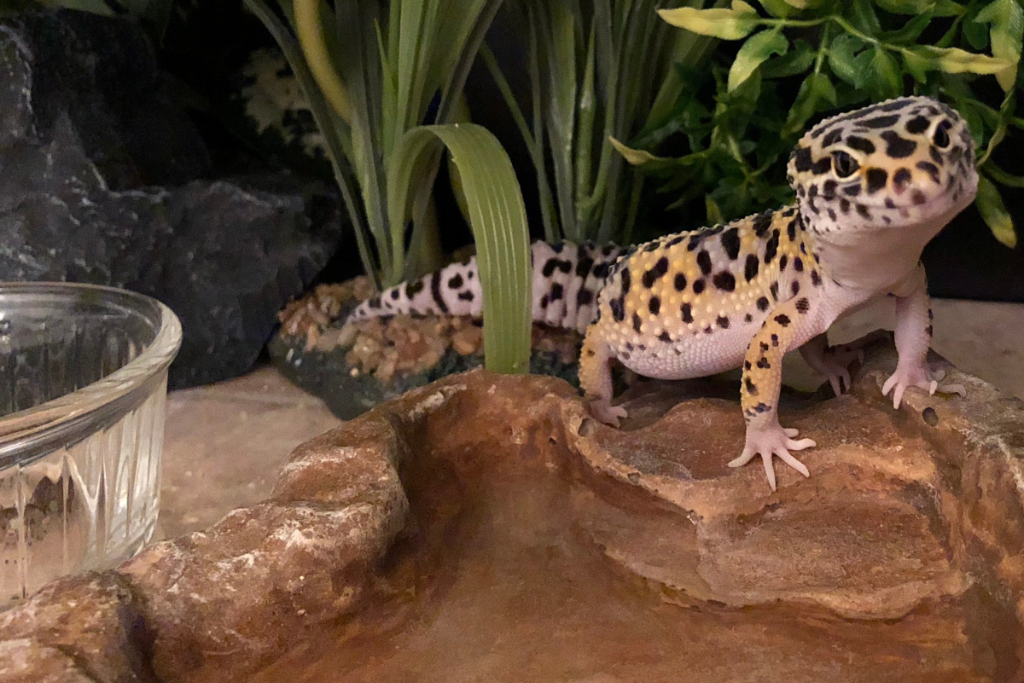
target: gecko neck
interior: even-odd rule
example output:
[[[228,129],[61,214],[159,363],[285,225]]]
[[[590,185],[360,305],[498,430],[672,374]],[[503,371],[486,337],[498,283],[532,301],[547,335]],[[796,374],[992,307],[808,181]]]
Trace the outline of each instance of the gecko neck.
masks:
[[[917,267],[924,248],[949,222],[959,212],[958,208],[920,222],[876,228],[857,229],[848,232],[834,231],[824,234],[814,229],[814,215],[805,209],[801,212],[824,271],[840,287],[874,293],[886,292],[912,274]]]

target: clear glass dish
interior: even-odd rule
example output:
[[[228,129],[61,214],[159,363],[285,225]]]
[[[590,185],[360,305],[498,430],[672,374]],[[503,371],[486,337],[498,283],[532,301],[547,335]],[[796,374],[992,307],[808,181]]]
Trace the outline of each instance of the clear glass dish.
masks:
[[[57,283],[0,283],[0,607],[22,598],[56,577],[85,570],[106,568],[137,553],[153,534],[159,510],[160,466],[166,403],[167,369],[181,345],[181,324],[165,305],[139,294],[106,287]]]

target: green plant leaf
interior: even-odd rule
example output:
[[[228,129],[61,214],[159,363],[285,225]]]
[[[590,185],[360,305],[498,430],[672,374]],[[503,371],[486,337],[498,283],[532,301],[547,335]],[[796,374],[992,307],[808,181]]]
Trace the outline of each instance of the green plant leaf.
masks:
[[[857,88],[861,88],[870,76],[869,72],[871,55],[864,55],[864,50],[868,47],[868,43],[855,36],[847,34],[841,34],[832,41],[828,49],[828,58],[830,67],[837,77]]]
[[[741,0],[734,0],[731,9],[720,8],[706,9],[698,9],[686,7],[674,9],[659,9],[658,13],[661,18],[671,25],[703,35],[711,36],[727,40],[736,40],[746,37],[755,29],[759,22],[759,16],[751,6]]]
[[[931,70],[939,70],[949,73],[963,73],[967,72],[980,75],[995,74],[1012,65],[1006,60],[969,52],[958,48],[940,48],[926,45],[904,48],[900,48],[904,55],[911,55],[916,68]]]
[[[837,97],[835,87],[824,73],[812,72],[803,81],[782,130],[783,137],[788,138],[803,131],[808,120],[815,114],[836,105]]]
[[[976,17],[974,22],[991,25],[990,36],[993,56],[1005,61],[1010,65],[996,73],[997,80],[1005,92],[1009,92],[1015,85],[1018,65],[1020,61],[1024,34],[1024,10],[1017,0],[996,0],[980,11]]]
[[[761,65],[761,73],[764,78],[769,79],[783,78],[806,72],[813,64],[816,58],[816,50],[805,40],[797,39],[790,50],[786,54],[771,60]]]
[[[794,13],[797,8],[783,0],[758,0],[759,3],[766,11],[770,15],[777,18],[787,17]]]
[[[753,71],[773,55],[784,55],[789,47],[789,43],[785,36],[776,30],[768,30],[756,34],[746,40],[739,50],[729,72],[728,81],[728,90],[733,91],[749,78]]]
[[[678,164],[677,160],[665,157],[656,156],[645,150],[630,148],[613,137],[609,139],[614,149],[631,165],[641,167],[646,171],[654,171],[666,168],[677,166]]]
[[[876,46],[871,52],[871,59],[866,84],[876,100],[883,100],[899,96],[903,90],[903,82],[896,59],[883,48]]]
[[[531,272],[529,238],[526,215],[520,188],[508,156],[492,133],[475,124],[451,124],[418,127],[409,130],[397,142],[388,174],[388,210],[392,225],[404,225],[408,209],[407,188],[413,187],[441,149],[447,148],[459,172],[474,238],[483,297],[485,367],[495,372],[524,373],[529,368],[531,324]]]
[[[1012,218],[1007,210],[1000,194],[992,182],[983,176],[979,176],[978,190],[975,202],[982,217],[998,241],[1011,248],[1016,247],[1017,239]]]
[[[888,43],[903,44],[907,43],[913,44],[929,25],[935,15],[933,11],[929,10],[922,13],[907,21],[901,29],[885,33],[882,37],[884,41]]]
[[[909,15],[914,15],[923,13],[932,9],[935,4],[935,0],[875,0],[876,4],[883,9],[894,14]]]

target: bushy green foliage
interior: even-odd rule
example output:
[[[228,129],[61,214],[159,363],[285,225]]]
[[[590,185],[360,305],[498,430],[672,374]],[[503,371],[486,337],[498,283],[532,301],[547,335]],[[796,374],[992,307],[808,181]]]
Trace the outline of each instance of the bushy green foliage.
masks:
[[[1017,96],[1024,83],[1019,67],[1024,11],[1020,0],[760,0],[758,7],[736,0],[730,5],[703,9],[683,8],[660,11],[661,17],[695,41],[710,37],[722,40],[709,65],[678,65],[677,74],[686,83],[672,109],[618,149],[626,158],[644,172],[661,180],[660,191],[678,195],[672,207],[685,207],[691,227],[746,215],[793,198],[784,178],[787,153],[809,124],[826,114],[909,93],[934,95],[954,105],[967,120],[978,145],[981,176],[978,207],[995,236],[1010,247],[1016,242],[1013,226],[994,183],[1024,188],[1024,180],[997,167],[991,155],[1011,127],[1024,128],[1024,120],[1013,114]],[[682,154],[655,156],[660,144],[682,137],[684,141]]]
[[[550,241],[561,239],[630,242],[645,177],[629,171],[609,141],[630,138],[673,103],[682,85],[672,66],[696,66],[706,60],[714,40],[683,37],[657,16],[656,8],[684,4],[657,0],[512,0],[506,5],[528,45],[532,106],[528,122],[505,81],[501,66],[484,47],[483,58],[502,91],[531,154],[537,177],[545,238]]]
[[[432,188],[445,147],[452,153],[454,177],[463,181],[458,189],[479,249],[480,279],[484,294],[485,350],[488,368],[500,371],[525,371],[529,357],[530,264],[526,218],[519,186],[506,153],[491,133],[476,125],[460,125],[462,88],[486,32],[503,0],[393,0],[385,5],[377,0],[278,0],[279,14],[264,0],[244,0],[273,34],[296,74],[320,129],[355,231],[365,270],[378,286],[396,284],[442,265],[428,257],[439,242],[432,209]],[[436,97],[439,103],[435,113],[428,114]]]

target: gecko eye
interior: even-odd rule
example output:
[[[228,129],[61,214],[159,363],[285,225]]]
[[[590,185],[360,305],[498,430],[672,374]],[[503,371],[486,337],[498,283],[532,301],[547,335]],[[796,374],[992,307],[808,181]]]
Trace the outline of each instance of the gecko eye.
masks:
[[[833,152],[832,159],[832,165],[833,171],[838,178],[843,179],[850,177],[859,169],[859,165],[857,161],[847,153],[842,151]]]
[[[932,137],[933,142],[938,148],[943,149],[947,148],[951,142],[948,132],[951,125],[948,121],[944,121],[936,127]]]

